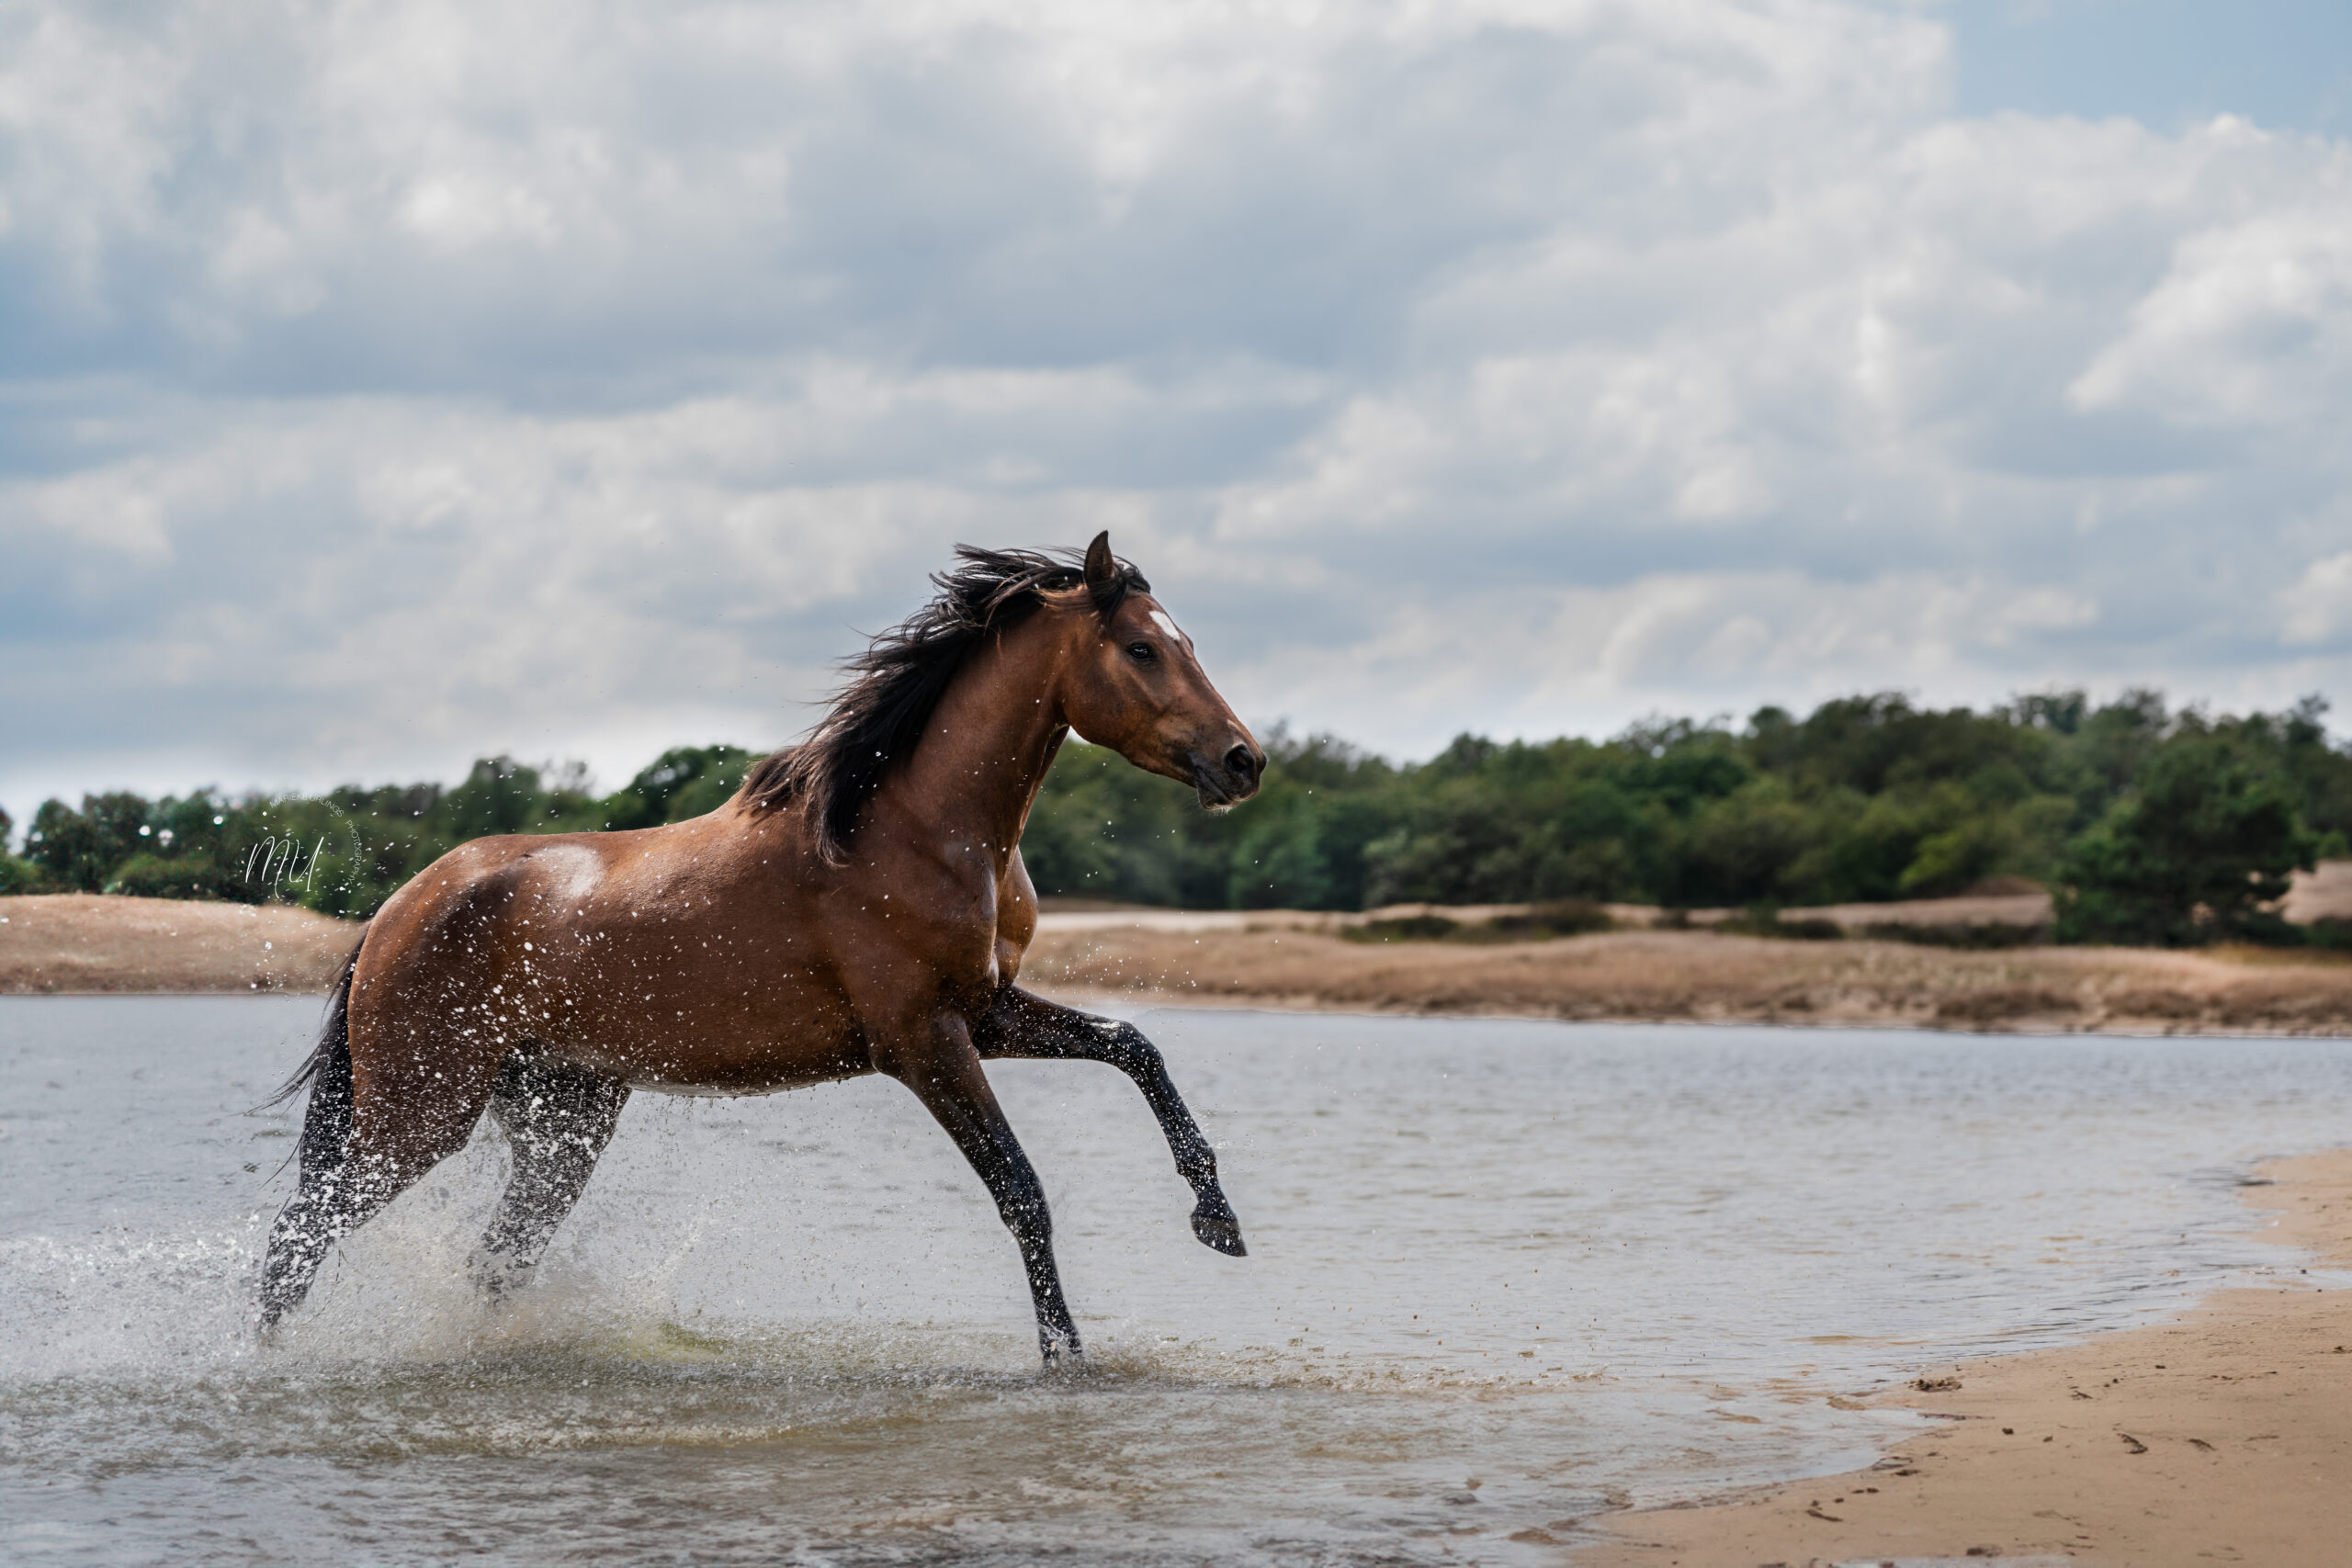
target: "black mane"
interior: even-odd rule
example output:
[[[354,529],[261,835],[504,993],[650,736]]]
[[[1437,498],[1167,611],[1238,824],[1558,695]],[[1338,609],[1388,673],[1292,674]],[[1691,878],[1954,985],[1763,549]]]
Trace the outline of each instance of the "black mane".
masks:
[[[967,654],[989,630],[1016,626],[1042,604],[1046,595],[1090,587],[1093,610],[1107,619],[1131,592],[1148,592],[1148,584],[1133,565],[1119,559],[1109,581],[1088,585],[1080,551],[997,551],[958,545],[955,569],[932,576],[939,593],[929,604],[901,624],[875,637],[865,651],[844,662],[851,677],[835,696],[831,709],[804,741],[764,758],[747,773],[736,798],[754,812],[769,812],[802,801],[820,856],[837,864],[855,833],[865,807],[892,768],[914,751],[933,710]]]

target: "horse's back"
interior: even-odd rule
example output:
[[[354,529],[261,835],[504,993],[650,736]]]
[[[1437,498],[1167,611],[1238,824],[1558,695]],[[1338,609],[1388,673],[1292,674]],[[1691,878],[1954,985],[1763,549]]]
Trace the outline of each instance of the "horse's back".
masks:
[[[458,845],[416,874],[388,900],[376,919],[392,928],[478,920],[511,912],[526,919],[587,916],[599,907],[644,909],[678,894],[689,884],[707,881],[719,871],[707,852],[714,849],[713,816],[641,829],[485,836]]]
[[[444,854],[399,888],[372,919],[356,969],[355,997],[368,1012],[469,1001],[532,968],[532,960],[553,952],[564,933],[615,908],[637,909],[643,902],[629,868],[645,858],[649,837],[669,831],[668,829],[554,835],[503,834],[469,840]]]

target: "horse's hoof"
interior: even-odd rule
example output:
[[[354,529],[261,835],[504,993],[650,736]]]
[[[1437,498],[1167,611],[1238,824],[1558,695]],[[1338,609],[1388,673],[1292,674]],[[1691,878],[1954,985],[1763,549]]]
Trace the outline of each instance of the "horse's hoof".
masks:
[[[1248,1256],[1237,1218],[1228,1205],[1220,1203],[1213,1210],[1204,1203],[1193,1211],[1190,1220],[1193,1233],[1204,1245],[1224,1255],[1239,1258]]]
[[[467,1269],[472,1280],[477,1298],[486,1309],[493,1312],[504,1307],[513,1294],[529,1282],[533,1263],[517,1260],[506,1255],[485,1251],[478,1251],[467,1260]]]

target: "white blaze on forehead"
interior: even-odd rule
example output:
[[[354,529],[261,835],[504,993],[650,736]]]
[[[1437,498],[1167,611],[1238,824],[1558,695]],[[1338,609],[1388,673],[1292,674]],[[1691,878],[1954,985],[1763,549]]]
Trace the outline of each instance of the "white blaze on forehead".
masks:
[[[1184,636],[1163,609],[1154,608],[1148,612],[1148,617],[1170,640],[1189,649],[1189,638]]]

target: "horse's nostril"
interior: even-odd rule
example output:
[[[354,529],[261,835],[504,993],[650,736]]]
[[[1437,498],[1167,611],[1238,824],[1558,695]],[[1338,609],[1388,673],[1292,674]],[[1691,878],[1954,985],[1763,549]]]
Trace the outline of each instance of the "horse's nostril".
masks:
[[[1243,780],[1254,779],[1258,767],[1258,759],[1248,746],[1237,744],[1227,755],[1225,763],[1229,773]]]

